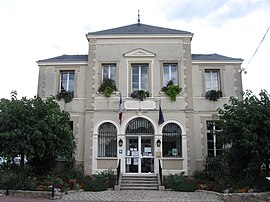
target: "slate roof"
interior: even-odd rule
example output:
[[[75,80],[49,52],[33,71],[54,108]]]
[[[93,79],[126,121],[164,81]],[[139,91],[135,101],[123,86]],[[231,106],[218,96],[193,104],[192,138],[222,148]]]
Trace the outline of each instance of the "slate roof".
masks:
[[[66,54],[59,56],[55,57],[42,60],[38,60],[37,63],[43,62],[47,63],[47,62],[51,63],[56,62],[87,62],[88,60],[88,55],[64,55]]]
[[[88,55],[62,55],[60,56],[59,56],[47,59],[37,61],[38,63],[43,62],[47,63],[60,62],[87,62],[88,60]],[[243,61],[243,59],[239,58],[233,58],[221,55],[214,53],[216,54],[192,54],[192,61]]]
[[[124,35],[129,34],[133,35],[142,34],[153,34],[151,35],[159,34],[157,35],[164,34],[171,34],[182,35],[180,34],[188,35],[193,34],[190,32],[166,28],[154,26],[138,23],[134,24],[133,24],[116,28],[109,29],[95,32],[89,32],[88,35]]]
[[[203,60],[207,61],[211,60],[216,61],[243,61],[243,59],[239,58],[234,58],[221,55],[215,53],[213,54],[192,54],[192,61],[201,60],[199,61]]]

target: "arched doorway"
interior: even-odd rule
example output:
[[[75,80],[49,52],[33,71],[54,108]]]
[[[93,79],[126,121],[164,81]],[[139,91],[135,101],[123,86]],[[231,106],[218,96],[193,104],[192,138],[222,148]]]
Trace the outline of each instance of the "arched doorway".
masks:
[[[126,129],[125,133],[126,137],[126,142],[125,165],[125,172],[135,174],[146,174],[154,173],[154,136],[155,132],[152,123],[148,120],[144,118],[135,118],[128,123]]]

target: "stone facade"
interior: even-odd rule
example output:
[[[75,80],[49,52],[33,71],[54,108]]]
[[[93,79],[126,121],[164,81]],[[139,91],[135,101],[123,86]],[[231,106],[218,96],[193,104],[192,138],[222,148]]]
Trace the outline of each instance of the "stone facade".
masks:
[[[167,174],[184,172],[189,176],[196,170],[203,168],[203,163],[208,153],[206,121],[217,120],[217,109],[228,103],[230,95],[242,99],[241,59],[227,57],[216,54],[205,55],[199,54],[191,54],[192,33],[178,30],[174,30],[146,25],[138,24],[97,32],[93,32],[86,35],[89,45],[88,56],[65,55],[38,61],[39,73],[38,95],[44,98],[58,93],[60,89],[61,72],[70,70],[74,71],[74,97],[71,103],[66,103],[62,100],[58,101],[61,108],[70,113],[77,148],[75,153],[77,162],[83,164],[85,173],[90,174],[109,169],[115,169],[121,159],[120,169],[123,174],[157,174],[159,170],[159,160],[163,168],[163,174]],[[112,157],[100,155],[100,125],[111,123],[116,129],[116,155]],[[162,91],[164,75],[164,68],[165,64],[177,66],[177,70],[174,74],[177,78],[177,82],[182,89],[174,102]],[[130,96],[136,84],[133,69],[135,65],[143,65],[147,67],[147,76],[139,78],[138,82],[146,81],[149,94],[145,101],[137,101]],[[164,141],[164,128],[169,124],[177,126],[180,134],[180,145],[174,146],[181,149],[181,155],[169,154],[172,156],[165,156],[164,152],[167,148]],[[112,97],[106,97],[98,91],[102,81],[104,64],[112,64],[116,67],[115,80],[117,92],[113,92]],[[218,71],[218,87],[222,92],[222,97],[215,102],[205,98],[206,88],[205,74],[208,70],[211,74]],[[153,129],[153,134],[127,134],[127,129],[133,120],[146,120],[148,125]],[[120,124],[118,115],[120,94],[123,102],[123,122]],[[162,109],[165,121],[158,125],[159,115],[159,105]],[[143,162],[152,163],[149,168],[144,167]],[[136,144],[135,148],[130,148],[132,140]],[[171,152],[180,152],[175,148],[171,148]],[[157,140],[161,140],[161,146],[157,146]],[[121,138],[123,145],[118,145]]]

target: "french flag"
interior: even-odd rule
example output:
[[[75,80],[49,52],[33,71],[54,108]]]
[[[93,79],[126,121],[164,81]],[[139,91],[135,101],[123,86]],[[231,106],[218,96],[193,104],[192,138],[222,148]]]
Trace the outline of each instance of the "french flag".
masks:
[[[119,108],[119,116],[120,126],[122,123],[122,116],[123,106],[121,105],[123,105],[122,101],[122,97],[120,93],[120,97]]]

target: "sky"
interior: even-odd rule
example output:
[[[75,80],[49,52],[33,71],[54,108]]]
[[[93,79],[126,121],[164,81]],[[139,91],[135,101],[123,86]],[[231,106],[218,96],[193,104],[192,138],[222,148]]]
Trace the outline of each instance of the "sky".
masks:
[[[1,63],[0,90],[0,98],[10,98],[11,90],[16,90],[19,97],[25,96],[30,99],[37,94],[38,76],[38,66],[36,61],[66,54],[88,54],[88,44],[85,34],[93,32],[137,23],[139,9],[141,23],[156,26],[192,32],[194,34],[191,44],[191,51],[195,54],[209,54],[216,53],[230,57],[243,59],[242,68],[246,70],[247,74],[242,74],[244,90],[250,90],[257,95],[263,88],[270,93],[270,63],[268,59],[270,55],[270,32],[266,35],[257,52],[253,55],[263,38],[270,25],[270,0],[264,0],[0,0],[0,59]]]

